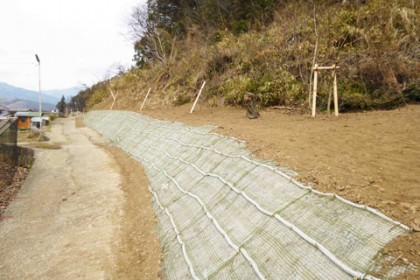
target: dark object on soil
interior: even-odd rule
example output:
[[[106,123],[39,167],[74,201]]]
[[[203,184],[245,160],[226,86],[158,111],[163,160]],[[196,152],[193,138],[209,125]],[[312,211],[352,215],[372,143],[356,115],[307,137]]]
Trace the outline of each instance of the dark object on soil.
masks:
[[[256,100],[257,96],[255,94],[248,92],[247,92],[244,97],[245,104],[247,109],[246,117],[249,119],[256,119],[260,117],[260,115],[257,109],[256,104]]]

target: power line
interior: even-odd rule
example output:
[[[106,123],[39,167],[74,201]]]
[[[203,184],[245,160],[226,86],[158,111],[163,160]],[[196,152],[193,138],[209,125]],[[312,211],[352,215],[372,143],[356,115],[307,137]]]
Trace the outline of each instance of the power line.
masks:
[[[19,63],[15,62],[0,62],[0,65],[36,65],[36,63],[32,62],[28,62],[24,63],[24,62]]]

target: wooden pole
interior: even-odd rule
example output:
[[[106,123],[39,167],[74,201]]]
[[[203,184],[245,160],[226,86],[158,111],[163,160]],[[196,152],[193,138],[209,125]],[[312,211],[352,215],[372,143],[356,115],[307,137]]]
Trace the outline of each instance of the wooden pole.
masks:
[[[319,70],[333,70],[338,69],[341,67],[334,65],[332,66],[317,66],[316,68]]]
[[[338,106],[338,93],[337,84],[337,80],[336,67],[335,69],[334,67],[333,74],[334,78],[333,87],[334,102],[335,116],[337,116],[339,115]],[[335,67],[335,65],[333,66]]]
[[[313,90],[312,107],[312,117],[315,117],[316,115],[316,104],[317,92],[318,74],[318,64],[315,64],[314,71],[314,79]]]
[[[328,96],[327,107],[327,111],[329,117],[330,115],[330,109],[331,105],[332,93],[331,88],[329,88]]]
[[[201,96],[202,91],[206,83],[206,81],[204,81],[199,92],[195,101],[190,111],[190,114],[192,114],[196,105],[198,101],[200,96]]]
[[[151,88],[149,88],[147,93],[145,97],[141,106],[140,111],[141,112],[144,106],[149,95],[151,91]]]

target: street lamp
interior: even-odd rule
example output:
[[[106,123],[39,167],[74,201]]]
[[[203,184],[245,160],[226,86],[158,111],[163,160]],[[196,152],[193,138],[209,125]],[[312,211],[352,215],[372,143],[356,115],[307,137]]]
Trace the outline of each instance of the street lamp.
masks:
[[[39,112],[41,118],[42,115],[42,105],[41,88],[41,69],[39,56],[36,54],[35,53],[35,57],[38,63],[39,81]]]

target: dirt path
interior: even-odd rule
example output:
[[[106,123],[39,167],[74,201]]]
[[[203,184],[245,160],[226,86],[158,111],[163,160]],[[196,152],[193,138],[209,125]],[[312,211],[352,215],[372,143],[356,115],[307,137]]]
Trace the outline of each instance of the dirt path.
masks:
[[[0,279],[104,279],[143,275],[142,279],[157,279],[160,256],[159,244],[156,238],[153,211],[147,191],[147,182],[140,167],[132,165],[129,158],[107,147],[99,136],[87,128],[76,128],[72,119],[59,119],[49,135],[52,143],[60,145],[62,149],[37,149],[35,155],[35,163],[20,193],[4,214],[9,218],[0,222]],[[136,172],[137,176],[135,180],[131,177],[132,172]],[[140,200],[140,204],[135,204],[136,200]]]

